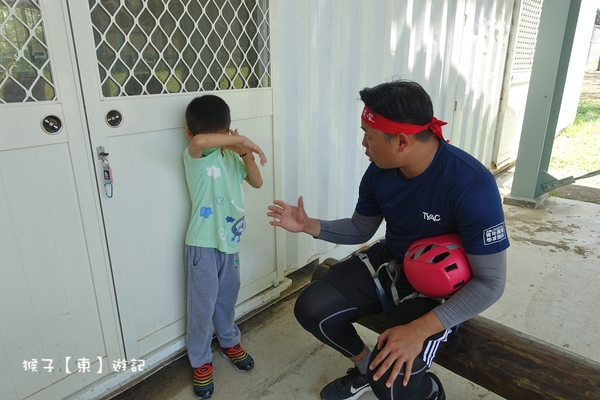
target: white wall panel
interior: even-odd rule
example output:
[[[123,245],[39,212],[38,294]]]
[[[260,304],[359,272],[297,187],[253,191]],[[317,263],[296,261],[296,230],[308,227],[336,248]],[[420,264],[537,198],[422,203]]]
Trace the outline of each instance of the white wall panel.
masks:
[[[572,124],[576,117],[584,76],[587,57],[590,50],[590,46],[589,39],[592,35],[594,28],[594,22],[597,8],[600,4],[600,2],[593,0],[584,0],[582,2],[579,14],[579,21],[576,32],[572,49],[562,101],[557,124],[557,132]]]
[[[0,264],[2,271],[0,282],[0,319],[1,323],[0,336],[0,383],[2,398],[27,398],[37,392],[40,398],[62,398],[73,391],[68,386],[75,381],[80,382],[82,387],[103,375],[79,373],[73,361],[70,365],[72,375],[66,372],[66,357],[71,355],[73,359],[88,358],[95,373],[99,368],[97,357],[102,357],[106,373],[108,351],[105,344],[103,328],[97,302],[104,294],[96,292],[90,270],[89,256],[85,241],[85,234],[73,179],[73,170],[68,155],[68,146],[63,144],[0,151]],[[37,372],[23,369],[23,361],[38,361]],[[56,397],[48,396],[47,386],[61,382],[53,389]],[[43,360],[52,360],[53,371],[43,370],[49,364]]]
[[[421,82],[432,98],[437,117],[450,122],[443,132],[452,143],[470,152],[487,166],[490,162],[513,4],[513,0],[478,1],[474,0],[405,0],[401,1],[385,0],[367,2],[358,0],[302,1],[280,1],[277,8],[277,28],[273,36],[279,50],[279,67],[274,73],[279,84],[279,115],[275,116],[279,129],[275,143],[280,143],[281,161],[281,188],[275,192],[284,202],[295,203],[300,195],[304,196],[306,210],[310,216],[326,219],[349,217],[355,208],[361,175],[369,164],[361,144],[362,133],[359,118],[362,107],[358,94],[359,89],[395,79],[409,79]],[[289,234],[281,231],[278,235],[279,262],[283,262],[288,270],[298,268],[319,257],[349,254],[355,246],[340,247],[313,239],[306,235]]]
[[[493,168],[502,169],[514,162],[516,158],[523,120],[536,41],[540,14],[543,0],[515,0],[515,5],[513,11],[513,20],[504,76],[504,82],[501,96],[501,101],[497,118],[495,149],[492,155]]]
[[[506,56],[513,1],[480,2],[468,1],[466,5],[464,31],[461,42],[462,48],[457,69],[456,110],[452,125],[449,130],[451,142],[478,158],[483,164],[489,167],[491,163],[491,158]]]

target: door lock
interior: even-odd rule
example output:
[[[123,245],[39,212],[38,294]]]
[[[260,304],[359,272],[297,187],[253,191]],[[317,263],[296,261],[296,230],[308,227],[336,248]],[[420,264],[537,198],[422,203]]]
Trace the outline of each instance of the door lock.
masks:
[[[110,110],[106,115],[106,123],[111,127],[115,128],[121,126],[123,122],[123,118],[121,113],[119,111],[115,110]]]
[[[110,153],[106,153],[105,150],[104,146],[99,146],[96,148],[97,152],[97,156],[98,160],[102,161],[106,160],[109,154]]]
[[[107,198],[112,198],[114,193],[113,184],[114,181],[111,167],[108,159],[109,153],[105,152],[105,148],[102,146],[98,146],[96,149],[98,158],[102,163],[103,172],[104,188]]]
[[[41,122],[42,128],[47,134],[54,135],[58,134],[62,130],[63,124],[59,117],[52,115],[48,115],[43,118]]]

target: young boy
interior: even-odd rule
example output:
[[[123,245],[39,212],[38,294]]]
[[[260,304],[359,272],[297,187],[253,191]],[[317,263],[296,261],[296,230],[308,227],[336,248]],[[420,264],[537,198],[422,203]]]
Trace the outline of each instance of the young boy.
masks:
[[[258,153],[261,165],[265,165],[266,157],[258,146],[235,130],[230,130],[230,110],[225,101],[214,95],[205,95],[191,100],[186,110],[187,134],[191,141],[183,156],[186,178],[192,204],[192,213],[185,241],[186,247],[185,259],[188,277],[187,310],[188,314],[187,337],[188,356],[194,371],[194,394],[201,399],[209,399],[214,392],[211,344],[214,329],[221,348],[220,353],[229,359],[236,370],[249,371],[254,367],[254,359],[240,346],[240,331],[234,321],[234,310],[240,286],[239,260],[238,256],[240,237],[245,227],[242,180],[246,180],[253,188],[261,188],[263,181],[253,153]]]

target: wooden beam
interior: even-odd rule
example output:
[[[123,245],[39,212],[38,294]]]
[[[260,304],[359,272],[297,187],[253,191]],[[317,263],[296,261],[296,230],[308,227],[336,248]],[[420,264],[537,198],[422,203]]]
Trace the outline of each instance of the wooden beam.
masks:
[[[526,400],[559,400],[600,399],[600,363],[596,362],[483,317],[478,316],[461,324],[457,332],[451,335],[448,342],[443,345],[435,360],[439,365],[507,399]],[[358,319],[358,323],[380,334],[391,325],[385,313]],[[339,261],[332,259],[327,259],[316,268],[312,275],[313,280],[325,273],[329,267]]]

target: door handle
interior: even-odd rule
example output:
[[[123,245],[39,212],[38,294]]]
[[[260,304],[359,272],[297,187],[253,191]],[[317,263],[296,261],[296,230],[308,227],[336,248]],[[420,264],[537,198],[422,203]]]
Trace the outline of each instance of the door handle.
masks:
[[[106,115],[105,119],[107,124],[111,127],[116,128],[122,125],[123,121],[123,119],[122,115],[119,111],[115,110],[110,110]]]
[[[43,118],[41,122],[42,129],[48,134],[52,135],[56,135],[61,131],[63,126],[62,122],[58,116],[52,115],[48,115]]]

